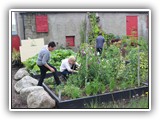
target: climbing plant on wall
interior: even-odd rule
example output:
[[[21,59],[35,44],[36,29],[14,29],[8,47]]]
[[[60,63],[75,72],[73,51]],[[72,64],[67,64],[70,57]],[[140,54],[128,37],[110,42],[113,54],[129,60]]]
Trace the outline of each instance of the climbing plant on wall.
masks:
[[[88,17],[89,15],[89,20],[90,26],[88,38],[89,44],[94,44],[96,39],[100,32],[102,33],[102,35],[105,39],[105,41],[108,47],[110,44],[110,40],[115,39],[115,35],[110,33],[111,34],[108,34],[102,30],[102,29],[99,24],[100,18],[98,17],[96,17],[96,13],[89,13]]]

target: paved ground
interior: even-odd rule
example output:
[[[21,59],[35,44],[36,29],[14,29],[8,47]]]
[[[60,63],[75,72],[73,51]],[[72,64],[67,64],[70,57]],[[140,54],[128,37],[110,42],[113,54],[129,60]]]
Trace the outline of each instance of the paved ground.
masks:
[[[27,104],[21,101],[21,99],[20,94],[16,93],[15,89],[14,91],[14,86],[17,81],[14,80],[14,76],[17,71],[19,68],[12,68],[12,82],[11,80],[12,84],[12,89],[10,90],[12,90],[11,94],[12,104],[11,102],[12,109],[17,108],[15,109],[20,108],[27,108]]]

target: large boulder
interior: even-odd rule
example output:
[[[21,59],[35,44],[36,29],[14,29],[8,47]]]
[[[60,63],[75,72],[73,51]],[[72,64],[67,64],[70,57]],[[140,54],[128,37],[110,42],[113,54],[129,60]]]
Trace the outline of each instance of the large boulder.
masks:
[[[16,80],[19,80],[23,78],[25,76],[29,75],[29,74],[25,68],[20,68],[16,73],[14,76],[15,81]]]
[[[28,95],[32,92],[35,91],[40,91],[45,89],[41,86],[32,86],[30,87],[23,88],[20,92],[20,95],[23,102],[26,102],[27,100]]]
[[[32,86],[36,86],[38,83],[39,82],[35,79],[29,76],[26,76],[24,77],[15,84],[14,87],[17,93],[21,93],[19,92],[24,88],[31,87]]]
[[[46,91],[34,91],[30,93],[27,98],[27,104],[28,108],[54,108],[55,106],[55,100],[52,99]]]

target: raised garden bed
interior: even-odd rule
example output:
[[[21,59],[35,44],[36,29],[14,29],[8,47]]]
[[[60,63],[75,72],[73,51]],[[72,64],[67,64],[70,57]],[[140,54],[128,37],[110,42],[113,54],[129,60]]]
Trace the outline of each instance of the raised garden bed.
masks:
[[[66,109],[76,109],[85,108],[86,105],[92,103],[90,102],[95,102],[95,101],[99,103],[104,102],[115,101],[123,99],[129,99],[133,97],[131,96],[139,95],[139,96],[143,94],[144,94],[149,91],[149,87],[147,86],[143,86],[136,88],[135,88],[124,90],[117,91],[108,93],[100,94],[93,96],[84,97],[75,99],[67,100],[60,100],[60,98],[56,95],[53,93],[51,89],[49,89],[47,85],[43,84],[44,89],[49,93],[52,98],[56,100],[57,106],[57,108]]]

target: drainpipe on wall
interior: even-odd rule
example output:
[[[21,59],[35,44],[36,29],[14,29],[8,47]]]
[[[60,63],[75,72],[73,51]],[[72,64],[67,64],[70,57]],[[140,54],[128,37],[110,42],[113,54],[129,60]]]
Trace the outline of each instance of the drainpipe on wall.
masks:
[[[24,19],[24,15],[22,13],[22,20],[23,30],[24,40],[25,38],[25,32]]]

